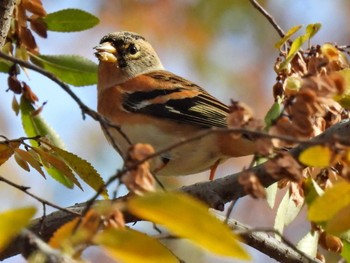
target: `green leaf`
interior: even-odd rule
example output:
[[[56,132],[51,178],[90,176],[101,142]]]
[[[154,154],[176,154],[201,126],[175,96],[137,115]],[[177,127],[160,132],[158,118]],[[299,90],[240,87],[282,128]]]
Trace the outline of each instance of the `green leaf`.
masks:
[[[321,145],[315,145],[317,146],[312,146],[306,149],[300,153],[299,157],[299,161],[305,165],[315,167],[324,168],[329,166],[331,162],[332,153],[329,147]]]
[[[33,114],[35,111],[35,109],[31,103],[23,96],[21,96],[20,103],[20,107],[22,123],[24,129],[28,137],[34,137],[39,135],[45,137],[54,145],[61,148],[65,148],[65,145],[56,132],[42,117],[40,114]],[[34,146],[38,146],[38,143],[34,140],[30,140],[30,143]]]
[[[320,30],[321,26],[321,24],[319,23],[314,23],[316,24],[311,24],[307,25],[306,30],[306,32],[304,36],[305,40],[309,40]]]
[[[286,68],[295,56],[299,51],[301,47],[305,42],[306,40],[303,36],[299,36],[293,41],[291,47],[285,60],[280,65],[278,69],[278,71],[280,71]]]
[[[150,193],[145,195],[132,198],[127,202],[127,209],[133,214],[141,218],[163,225],[176,235],[183,238],[186,238],[198,245],[210,251],[219,255],[248,260],[250,257],[240,245],[237,240],[237,236],[232,232],[228,226],[208,212],[208,208],[202,203],[192,197],[182,193],[160,192]]]
[[[313,231],[315,232],[309,232],[298,242],[297,247],[298,249],[302,251],[306,254],[313,258],[315,258],[316,257],[318,245],[319,233],[318,231]]]
[[[103,247],[116,261],[126,263],[151,263],[155,262],[174,263],[179,263],[178,259],[165,247],[158,241],[144,234],[131,229],[121,229],[109,228],[98,234],[94,239],[94,243]]]
[[[324,192],[312,177],[307,177],[304,182],[303,187],[304,191],[305,199],[306,204],[310,206],[316,199],[324,193]]]
[[[85,160],[74,154],[54,146],[51,146],[54,152],[61,157],[72,170],[85,182],[92,188],[96,191],[100,190],[104,185],[104,181],[102,179],[100,175],[90,163]],[[105,190],[100,194],[105,198],[108,199],[108,196],[107,189],[103,189]]]
[[[302,207],[302,204],[301,204],[297,206],[290,196],[290,192],[288,191],[287,191],[284,196],[277,210],[276,216],[274,224],[274,229],[278,230],[282,235],[284,228],[284,227],[290,224],[295,218],[299,213]],[[277,239],[281,239],[280,238],[277,234],[276,237]]]
[[[349,241],[345,240],[343,240],[343,248],[341,252],[341,256],[347,261],[345,262],[350,262],[350,245]]]
[[[302,26],[303,25],[297,25],[299,26],[295,26],[288,30],[288,31],[283,38],[280,39],[275,45],[276,48],[279,49],[280,49],[280,48],[285,42],[289,40],[289,38],[299,30]]]
[[[310,221],[319,222],[327,221],[333,217],[342,209],[350,205],[350,183],[344,181],[336,184],[331,188],[327,189],[324,194],[315,200],[311,205],[308,212],[308,217]]]
[[[0,72],[7,73],[9,72],[11,67],[12,67],[13,63],[8,61],[1,58],[0,59]]]
[[[38,135],[47,137],[52,144],[61,148],[64,148],[63,142],[62,142],[57,134],[46,122],[39,114],[33,116],[33,113],[35,110],[32,104],[22,95],[20,102],[20,108],[22,123],[22,125],[27,136],[30,137],[38,136]],[[53,167],[45,166],[44,162],[44,167],[50,176],[67,187],[72,188],[74,183],[62,173]],[[35,146],[35,147],[39,146],[37,141],[33,140],[30,140],[31,145]]]
[[[268,204],[271,209],[273,208],[275,204],[276,196],[278,188],[278,182],[274,183],[266,188],[266,200]]]
[[[298,37],[294,40],[288,53],[285,60],[280,65],[278,69],[278,71],[285,69],[299,51],[304,43],[309,40],[317,33],[321,26],[321,24],[317,23],[315,24],[309,24],[306,28],[306,33],[303,35]]]
[[[23,208],[19,208],[10,210],[0,213],[0,233],[1,231],[0,240],[0,252],[4,250],[11,240],[20,233],[20,231],[30,223],[30,219],[35,215],[36,209],[33,207],[25,207]]]
[[[92,85],[97,83],[97,64],[87,59],[77,55],[38,55],[30,54],[31,61],[38,66],[50,72],[66,83],[76,86],[81,86]]]
[[[93,15],[85,11],[78,9],[65,9],[52,13],[48,14],[47,16],[43,18],[44,21],[47,25],[48,30],[52,31],[63,32],[73,32],[82,31],[93,27],[99,23],[99,19]]]
[[[281,103],[280,101],[276,101],[271,107],[267,113],[264,119],[266,127],[267,130],[280,115],[281,113]]]

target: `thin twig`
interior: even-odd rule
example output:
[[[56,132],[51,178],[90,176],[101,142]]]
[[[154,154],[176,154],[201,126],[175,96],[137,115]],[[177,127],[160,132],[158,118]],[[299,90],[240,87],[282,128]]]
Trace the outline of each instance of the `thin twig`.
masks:
[[[256,0],[250,0],[250,1],[255,8],[263,15],[265,16],[265,17],[275,29],[281,38],[283,38],[285,35],[285,33],[283,29],[279,26],[275,20]]]
[[[132,144],[126,134],[121,130],[121,127],[112,123],[107,119],[95,111],[90,108],[81,101],[79,97],[75,94],[69,86],[63,82],[53,74],[35,65],[23,60],[15,58],[4,53],[0,51],[0,58],[7,60],[19,65],[37,72],[48,78],[54,82],[58,85],[78,104],[82,111],[83,119],[85,119],[85,113],[91,117],[95,120],[99,122],[105,131],[107,136],[114,148],[121,152],[113,137],[109,132],[108,128],[113,128],[117,130],[126,141],[127,143]]]
[[[0,181],[1,181],[21,191],[30,196],[41,203],[52,207],[57,209],[71,214],[75,216],[80,216],[80,214],[69,210],[69,209],[61,207],[44,199],[33,194],[28,191],[30,188],[30,187],[19,185],[9,180],[8,180],[2,176],[0,176]]]

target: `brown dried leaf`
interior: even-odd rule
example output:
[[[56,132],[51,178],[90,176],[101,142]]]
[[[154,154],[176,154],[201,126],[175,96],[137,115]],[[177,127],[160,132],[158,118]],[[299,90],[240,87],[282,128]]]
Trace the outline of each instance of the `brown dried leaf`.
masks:
[[[47,13],[44,8],[41,1],[39,0],[22,0],[22,4],[25,9],[32,13],[37,15],[41,17],[43,17],[47,15]]]
[[[322,56],[318,57],[310,57],[308,60],[307,67],[308,65],[308,74],[314,76],[318,74],[322,68],[329,64],[329,60],[325,57]]]
[[[10,143],[5,142],[4,143],[0,143],[0,165],[4,163],[11,157],[14,152],[15,149],[19,147],[20,143],[14,142],[8,142]]]
[[[343,94],[346,88],[344,77],[339,74],[340,73],[334,72],[324,76],[318,76],[305,78],[303,81],[301,90],[312,90],[315,94],[316,96],[324,98],[331,98],[335,95],[339,95]]]
[[[21,44],[27,48],[30,51],[35,54],[39,53],[38,52],[38,48],[34,37],[29,29],[25,27],[22,27],[19,31],[19,37]]]
[[[231,106],[229,107],[230,111],[229,115],[227,117],[227,122],[229,127],[234,128],[238,128],[242,127],[248,123],[253,117],[253,113],[251,109],[248,106],[241,102],[235,101],[231,101]]]
[[[340,238],[326,233],[327,232],[323,232],[320,234],[319,243],[320,245],[327,250],[330,251],[337,253],[341,253],[341,252],[343,248],[343,243]]]
[[[35,102],[39,100],[35,93],[34,93],[28,85],[24,82],[22,82],[23,86],[23,96],[30,102],[34,104]]]
[[[278,179],[287,178],[293,181],[298,182],[302,179],[302,170],[303,168],[301,166],[289,153],[285,152],[280,152],[276,157],[266,162],[265,167],[267,173],[274,178]]]
[[[324,121],[324,128],[322,131],[341,121],[344,118],[349,118],[349,116],[342,116],[344,109],[338,103],[334,101],[330,101],[327,106],[325,115],[323,119]]]
[[[104,215],[104,219],[103,222],[106,228],[107,227],[120,228],[124,228],[125,226],[125,221],[123,213],[120,210],[120,206],[119,204],[115,204],[110,207],[109,212],[108,214]]]
[[[250,195],[254,198],[266,198],[266,194],[265,189],[261,183],[258,178],[253,172],[247,171],[243,171],[240,176],[239,175],[238,182],[244,187],[244,191]]]
[[[282,116],[276,121],[274,125],[270,127],[269,132],[269,134],[278,136],[281,135],[299,138],[299,137],[291,120],[286,116]],[[272,142],[274,147],[277,148],[287,147],[291,147],[295,144],[291,142],[287,142],[283,140],[273,139]]]
[[[21,159],[30,164],[30,166],[34,168],[37,171],[45,178],[45,175],[42,169],[41,170],[41,165],[38,159],[37,159],[33,156],[33,152],[30,153],[21,149],[17,148],[15,151],[16,155],[17,155],[21,157]]]
[[[63,174],[72,182],[82,190],[83,190],[82,186],[81,185],[73,173],[70,167],[59,157],[55,155],[55,154],[45,150],[45,149],[38,147],[37,148],[33,148],[33,149],[40,157],[44,165],[48,167],[53,167]]]
[[[281,82],[276,82],[273,87],[273,95],[275,99],[275,101],[278,97],[282,97],[284,92],[283,85]]]
[[[142,195],[147,192],[151,192],[155,191],[155,180],[153,176],[150,171],[150,164],[148,160],[140,164],[135,168],[131,167],[136,163],[143,160],[154,153],[154,149],[151,145],[147,144],[140,144],[140,143],[132,146],[129,150],[125,165],[128,170],[122,177],[121,180],[126,186],[129,190],[129,191],[138,195]]]
[[[16,75],[12,75],[8,76],[8,83],[9,89],[15,93],[16,94],[21,94],[22,90],[22,87],[20,81],[18,80]]]
[[[28,163],[19,155],[15,152],[15,153],[14,157],[17,164],[23,169],[28,172],[30,171],[30,169]]]
[[[21,4],[19,5],[17,5],[16,11],[17,11],[16,15],[16,19],[18,23],[18,30],[21,30],[21,28],[25,28],[27,24],[27,16],[26,11],[23,5]]]
[[[256,151],[259,155],[263,156],[267,156],[273,153],[274,149],[274,147],[271,139],[269,138],[257,138],[255,142],[256,147]]]
[[[289,186],[290,187],[289,190],[291,196],[291,200],[296,204],[294,205],[298,207],[301,206],[304,202],[304,197],[305,199],[304,192],[304,191],[301,184],[295,182],[291,182]]]
[[[47,26],[43,19],[36,15],[32,15],[29,19],[30,23],[30,26],[32,30],[40,36],[44,38],[47,38]]]

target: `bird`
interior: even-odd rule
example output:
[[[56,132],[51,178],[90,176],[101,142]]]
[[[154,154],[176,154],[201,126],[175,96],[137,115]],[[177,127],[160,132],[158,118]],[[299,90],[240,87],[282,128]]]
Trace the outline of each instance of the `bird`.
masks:
[[[144,143],[152,145],[157,152],[180,141],[185,140],[200,132],[213,128],[228,128],[227,117],[230,111],[228,106],[221,102],[202,88],[190,81],[166,70],[162,64],[158,55],[149,42],[142,36],[136,33],[127,31],[107,33],[95,48],[95,55],[99,61],[98,70],[97,95],[97,112],[111,123],[120,127],[121,132],[112,127],[108,127],[108,132],[104,131],[107,138],[125,160],[131,144]],[[251,138],[243,136],[234,137],[230,134],[214,132],[197,140],[189,142],[162,153],[152,162],[152,169],[159,175],[171,176],[195,174],[207,170],[211,170],[210,179],[213,179],[216,168],[219,164],[231,157],[237,157],[253,154],[255,150],[255,145]]]

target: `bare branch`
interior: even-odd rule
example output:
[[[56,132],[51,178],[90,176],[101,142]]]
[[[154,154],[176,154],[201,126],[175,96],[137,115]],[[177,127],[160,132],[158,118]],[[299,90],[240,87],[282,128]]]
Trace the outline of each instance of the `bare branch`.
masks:
[[[280,262],[287,263],[322,263],[317,259],[311,258],[307,255],[298,249],[281,235],[278,233],[281,237],[282,241],[279,240],[268,234],[268,232],[276,233],[276,231],[272,229],[260,229],[250,228],[235,220],[230,219],[227,223],[238,235],[242,237],[245,243],[250,246],[271,257]]]
[[[21,191],[30,196],[36,200],[40,202],[44,205],[47,205],[57,209],[65,212],[70,213],[75,216],[80,216],[80,214],[76,213],[65,208],[59,206],[42,198],[35,195],[29,192],[30,187],[19,185],[7,179],[0,175],[0,181],[1,181]]]
[[[283,38],[285,36],[285,32],[284,31],[278,24],[275,20],[256,0],[250,0],[250,1],[255,8],[264,16],[266,17],[266,18],[271,24],[275,29],[281,38]]]

